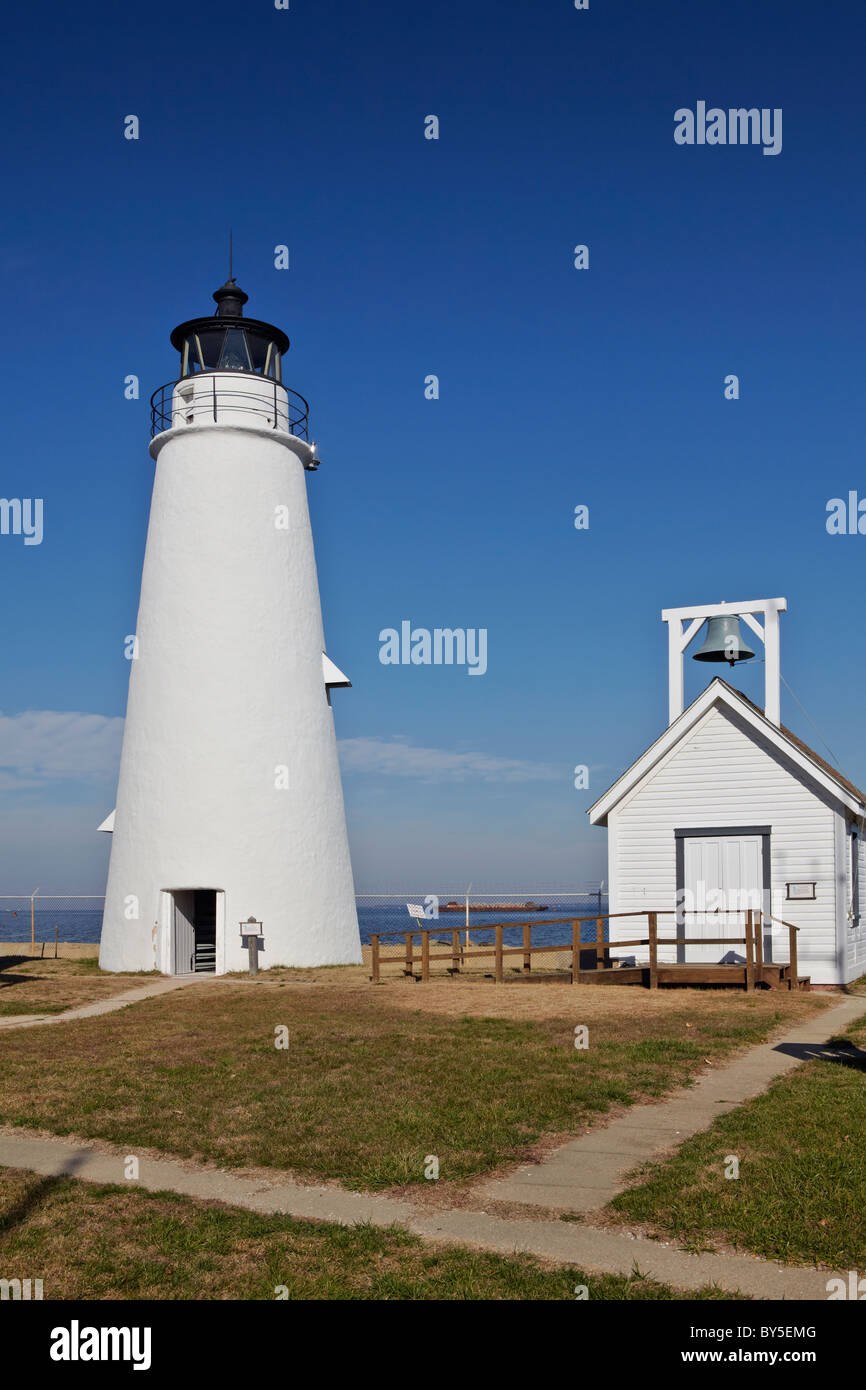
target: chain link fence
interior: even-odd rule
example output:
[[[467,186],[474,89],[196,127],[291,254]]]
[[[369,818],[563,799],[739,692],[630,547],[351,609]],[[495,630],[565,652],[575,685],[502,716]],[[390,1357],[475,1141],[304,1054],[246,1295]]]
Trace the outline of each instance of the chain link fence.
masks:
[[[441,944],[452,945],[454,931],[459,929],[461,943],[476,946],[494,943],[493,924],[506,924],[505,945],[520,945],[521,927],[508,928],[508,923],[532,922],[533,945],[562,945],[570,963],[571,918],[601,915],[607,912],[607,898],[601,887],[569,891],[470,892],[414,892],[357,895],[356,900],[362,944],[368,949],[372,934],[380,934],[382,962],[403,963],[406,947],[405,934],[420,928],[441,928]],[[47,954],[57,943],[99,943],[104,900],[100,895],[50,895],[35,891],[29,894],[0,895],[0,942],[31,943],[39,953]],[[596,941],[595,920],[583,924],[582,941]],[[550,955],[551,966],[558,964],[558,956]]]
[[[102,895],[43,895],[37,891],[30,894],[12,895],[0,895],[0,942],[29,943],[47,952],[57,943],[99,943],[104,901]]]

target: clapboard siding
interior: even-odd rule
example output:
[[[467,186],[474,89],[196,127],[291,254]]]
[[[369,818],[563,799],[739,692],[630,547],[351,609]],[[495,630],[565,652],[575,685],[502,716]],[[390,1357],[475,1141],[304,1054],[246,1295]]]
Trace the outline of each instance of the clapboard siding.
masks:
[[[772,888],[775,914],[800,925],[799,948],[800,968],[817,982],[835,983],[842,977],[843,963],[838,960],[835,875],[837,802],[734,712],[715,705],[609,814],[610,913],[664,908],[672,914],[659,920],[660,935],[674,935],[675,875],[675,828],[771,826]],[[610,922],[612,942],[646,935],[645,922],[637,918]],[[816,901],[785,902],[785,882],[815,879]],[[778,927],[773,954],[776,959],[788,959],[787,931]]]

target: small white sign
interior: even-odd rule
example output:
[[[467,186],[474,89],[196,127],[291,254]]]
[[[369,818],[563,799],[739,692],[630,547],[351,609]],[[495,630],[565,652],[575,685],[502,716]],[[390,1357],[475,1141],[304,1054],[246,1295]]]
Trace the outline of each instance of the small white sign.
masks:
[[[816,886],[814,882],[793,882],[786,884],[786,895],[788,900],[803,899],[814,900],[816,895],[815,890]]]
[[[407,910],[410,915],[415,918],[425,918],[425,909],[423,905],[407,903]]]

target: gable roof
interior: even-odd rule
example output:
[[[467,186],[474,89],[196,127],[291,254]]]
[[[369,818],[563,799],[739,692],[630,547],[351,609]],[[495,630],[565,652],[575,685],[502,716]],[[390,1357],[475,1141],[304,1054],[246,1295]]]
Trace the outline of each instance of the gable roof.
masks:
[[[722,705],[738,713],[755,732],[761,734],[822,787],[856,814],[866,816],[866,795],[786,727],[774,725],[756,704],[721,678],[717,676],[697,698],[587,811],[592,824],[606,825],[608,814],[704,716],[713,706]]]

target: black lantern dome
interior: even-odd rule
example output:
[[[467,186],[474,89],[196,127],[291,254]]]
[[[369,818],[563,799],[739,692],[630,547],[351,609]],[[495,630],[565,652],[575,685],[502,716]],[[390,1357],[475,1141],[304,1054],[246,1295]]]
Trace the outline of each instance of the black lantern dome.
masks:
[[[281,383],[281,357],[290,347],[289,337],[278,328],[261,321],[243,318],[243,307],[249,298],[231,276],[213,295],[218,307],[214,316],[194,319],[180,324],[171,333],[171,343],[181,354],[181,378],[207,371],[233,371],[256,374]]]

